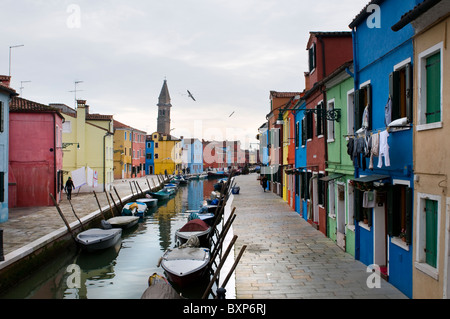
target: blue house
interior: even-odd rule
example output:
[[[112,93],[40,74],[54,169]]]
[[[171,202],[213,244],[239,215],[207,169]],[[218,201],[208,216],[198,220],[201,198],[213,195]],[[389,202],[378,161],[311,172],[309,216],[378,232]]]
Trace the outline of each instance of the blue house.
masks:
[[[412,297],[412,247],[413,218],[412,214],[414,178],[413,173],[412,89],[413,83],[412,71],[414,67],[413,48],[414,29],[409,25],[396,33],[390,28],[401,19],[402,14],[412,9],[424,0],[372,0],[348,26],[352,29],[354,57],[354,135],[349,142],[350,153],[355,167],[354,190],[355,234],[355,258],[367,265],[377,265],[383,276],[406,295]]]
[[[8,221],[8,165],[9,157],[8,153],[9,147],[9,104],[12,96],[18,95],[14,92],[16,91],[9,87],[10,77],[8,76],[0,76],[0,223]]]
[[[298,111],[295,111],[295,178],[295,210],[307,221],[307,195],[306,178],[307,157],[306,136],[305,132],[306,128],[306,123],[304,110],[306,109],[306,101],[301,99],[295,107]]]
[[[147,137],[146,142],[146,158],[145,165],[146,175],[153,175],[155,171],[154,168],[154,142],[151,138]]]

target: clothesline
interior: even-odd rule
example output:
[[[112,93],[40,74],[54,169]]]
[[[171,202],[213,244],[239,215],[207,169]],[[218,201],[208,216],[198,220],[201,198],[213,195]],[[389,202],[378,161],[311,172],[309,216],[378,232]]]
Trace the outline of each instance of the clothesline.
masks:
[[[371,135],[379,133],[386,130],[389,132],[390,128],[409,128],[413,126],[411,125],[393,125],[383,128],[375,129],[368,131],[369,130],[365,130],[357,134],[346,134],[342,136],[345,137],[361,137],[367,134]]]

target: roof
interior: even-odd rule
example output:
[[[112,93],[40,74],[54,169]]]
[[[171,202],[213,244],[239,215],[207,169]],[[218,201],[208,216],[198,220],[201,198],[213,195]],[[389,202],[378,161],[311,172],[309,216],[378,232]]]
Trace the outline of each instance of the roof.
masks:
[[[367,8],[371,5],[373,4],[380,5],[385,0],[372,0],[366,5],[354,19],[350,24],[349,27],[352,29],[356,26],[358,25],[365,20],[368,16],[372,14],[372,12],[367,12]]]
[[[390,177],[389,175],[381,175],[373,174],[375,175],[370,175],[362,177],[356,178],[351,179],[356,182],[368,183],[370,182],[379,181],[387,179],[391,178]]]
[[[158,106],[171,106],[170,101],[171,103],[171,100],[167,84],[167,80],[164,80],[163,86],[160,93]]]
[[[35,113],[46,112],[57,113],[60,117],[64,119],[64,118],[61,114],[59,109],[57,108],[52,107],[36,102],[28,100],[15,96],[11,99],[10,105],[9,103],[10,112],[37,112]]]
[[[301,94],[300,92],[284,92],[270,91],[270,97],[281,98],[291,98]]]
[[[440,3],[442,0],[425,0],[417,5],[411,10],[403,15],[399,21],[393,26],[390,28],[395,32],[400,30],[408,24],[436,5]],[[447,12],[442,12],[445,13],[449,13]]]
[[[88,113],[87,115],[86,113],[86,119],[89,120],[113,120],[113,115],[109,115],[97,114],[99,113],[92,114]]]

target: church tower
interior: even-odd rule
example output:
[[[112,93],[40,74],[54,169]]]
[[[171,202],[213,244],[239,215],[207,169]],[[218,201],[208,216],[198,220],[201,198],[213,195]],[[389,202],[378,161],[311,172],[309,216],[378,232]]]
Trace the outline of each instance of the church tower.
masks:
[[[170,135],[170,110],[172,106],[170,103],[171,100],[170,97],[167,84],[167,80],[165,80],[159,97],[159,101],[157,105],[158,107],[157,130],[160,133]]]

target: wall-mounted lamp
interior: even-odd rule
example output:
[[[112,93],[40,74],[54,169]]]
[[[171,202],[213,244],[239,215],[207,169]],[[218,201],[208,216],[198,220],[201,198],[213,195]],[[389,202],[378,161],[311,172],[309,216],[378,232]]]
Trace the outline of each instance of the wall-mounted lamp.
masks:
[[[69,146],[73,145],[77,145],[77,149],[80,149],[80,147],[79,143],[62,143],[62,149],[64,149],[68,147]]]

